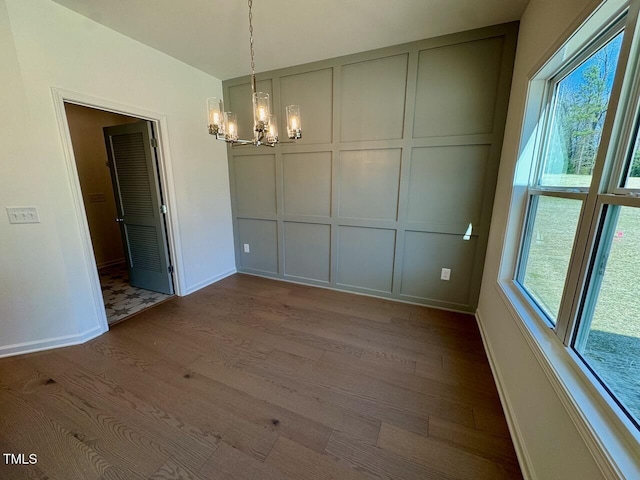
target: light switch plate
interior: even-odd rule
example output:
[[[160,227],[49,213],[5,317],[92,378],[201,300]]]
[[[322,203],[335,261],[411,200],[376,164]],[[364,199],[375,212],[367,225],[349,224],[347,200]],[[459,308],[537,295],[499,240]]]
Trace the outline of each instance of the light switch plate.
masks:
[[[38,212],[36,207],[8,207],[6,208],[10,223],[15,224],[40,223]]]
[[[94,194],[89,194],[89,202],[92,203],[98,203],[105,202],[105,194],[103,193],[92,193]]]

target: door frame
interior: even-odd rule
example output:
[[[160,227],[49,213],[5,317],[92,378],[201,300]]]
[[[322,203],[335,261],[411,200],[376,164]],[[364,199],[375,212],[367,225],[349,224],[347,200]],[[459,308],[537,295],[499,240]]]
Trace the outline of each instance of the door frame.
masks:
[[[114,113],[126,115],[153,122],[158,142],[157,157],[160,185],[167,210],[165,217],[169,251],[173,267],[172,276],[175,294],[181,297],[186,290],[184,282],[182,252],[177,214],[177,208],[168,136],[168,124],[164,114],[118,103],[113,101],[63,89],[53,87],[51,88],[69,181],[69,185],[74,202],[77,222],[81,239],[82,254],[91,283],[97,317],[104,331],[109,329],[95,256],[82,194],[66,111],[64,104],[69,103]]]

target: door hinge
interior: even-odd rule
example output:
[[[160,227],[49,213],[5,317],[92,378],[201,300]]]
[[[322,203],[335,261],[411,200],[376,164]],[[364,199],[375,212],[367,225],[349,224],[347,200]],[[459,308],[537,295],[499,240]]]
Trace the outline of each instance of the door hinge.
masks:
[[[174,271],[174,267],[173,266],[169,266],[168,268],[168,272],[171,273],[175,272]]]
[[[153,138],[151,138],[150,141],[151,147],[156,148],[158,147],[158,143],[157,139]]]
[[[161,205],[161,211],[163,214],[167,214],[167,206],[165,205]]]

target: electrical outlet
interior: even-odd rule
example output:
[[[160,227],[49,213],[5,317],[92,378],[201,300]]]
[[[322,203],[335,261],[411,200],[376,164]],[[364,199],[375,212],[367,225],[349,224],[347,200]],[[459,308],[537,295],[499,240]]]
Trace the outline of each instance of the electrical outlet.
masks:
[[[244,253],[250,253],[250,245],[247,243],[246,242],[243,246]]]
[[[450,281],[451,269],[446,268],[442,268],[441,271],[441,280]]]
[[[38,212],[36,207],[6,207],[10,223],[15,224],[40,223]]]

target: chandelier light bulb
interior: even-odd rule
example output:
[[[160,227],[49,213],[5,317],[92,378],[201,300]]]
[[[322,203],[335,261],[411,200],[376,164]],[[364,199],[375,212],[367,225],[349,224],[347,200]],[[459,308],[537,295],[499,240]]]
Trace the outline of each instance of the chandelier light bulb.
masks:
[[[225,112],[222,98],[212,97],[207,99],[209,133],[218,139],[233,144],[275,147],[278,142],[278,133],[276,116],[271,114],[270,95],[266,93],[256,91],[256,82],[253,40],[252,8],[253,0],[248,0],[249,14],[249,24],[251,63],[251,75],[250,84],[252,93],[253,121],[254,132],[253,139],[239,139],[237,117],[233,112]],[[302,137],[300,117],[300,107],[296,105],[286,106],[287,128],[288,138],[295,141]]]
[[[222,99],[217,97],[211,97],[207,99],[208,117],[208,124],[210,133],[216,134],[217,133],[223,133],[224,107]]]
[[[229,112],[225,112],[224,115],[226,129],[225,136],[225,140],[228,141],[234,142],[238,140],[237,121],[237,117],[235,113]]]
[[[297,105],[287,105],[285,111],[286,109],[287,123],[287,130],[288,138],[294,140],[299,140],[302,136],[302,132],[300,118],[300,107]]]
[[[278,143],[278,138],[277,119],[275,115],[270,115],[267,130],[267,134],[266,139],[268,143]]]
[[[257,92],[253,94],[254,118],[254,130],[257,132],[265,132],[269,116],[270,116],[270,99],[269,94],[262,92]]]

